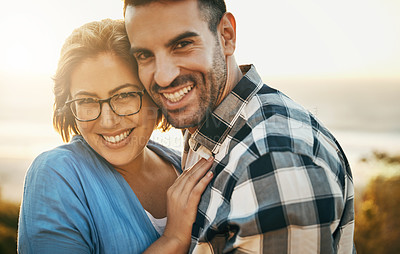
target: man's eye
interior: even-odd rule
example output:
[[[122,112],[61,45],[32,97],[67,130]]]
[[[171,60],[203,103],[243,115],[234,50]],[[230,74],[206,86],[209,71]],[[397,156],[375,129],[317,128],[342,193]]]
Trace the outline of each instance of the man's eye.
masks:
[[[183,48],[193,43],[190,41],[180,41],[182,42],[177,43],[175,48],[178,49]]]
[[[137,53],[133,56],[137,59],[136,60],[140,61],[138,60],[145,60],[151,57],[151,54],[147,52],[139,52],[141,53]]]

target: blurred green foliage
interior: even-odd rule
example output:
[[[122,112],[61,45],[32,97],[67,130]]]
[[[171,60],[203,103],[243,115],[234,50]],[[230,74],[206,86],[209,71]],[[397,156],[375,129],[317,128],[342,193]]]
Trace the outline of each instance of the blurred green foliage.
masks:
[[[16,254],[16,249],[17,241],[16,243],[17,235],[18,219],[19,209],[19,205],[14,203],[4,201],[0,199],[0,253],[5,254]]]
[[[360,195],[356,197],[355,210],[355,215],[356,219],[355,226],[355,241],[357,252],[359,254],[369,253],[382,254],[400,253],[400,155],[395,156],[380,152],[374,152],[371,158],[363,160],[368,161],[374,160],[382,162],[386,164],[387,168],[396,169],[396,174],[392,173],[388,174],[383,170],[380,175],[370,180],[368,184]]]

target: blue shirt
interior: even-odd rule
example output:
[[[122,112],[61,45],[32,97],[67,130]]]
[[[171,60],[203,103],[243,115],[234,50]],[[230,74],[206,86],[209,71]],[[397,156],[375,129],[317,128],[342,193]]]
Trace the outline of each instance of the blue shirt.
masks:
[[[19,222],[18,241],[18,253],[113,253],[141,253],[159,237],[157,233],[136,196],[124,178],[103,158],[90,147],[81,136],[75,136],[70,143],[39,155],[34,161],[26,175],[23,198]],[[180,172],[180,158],[170,150],[160,145],[150,141],[147,147],[172,164]]]

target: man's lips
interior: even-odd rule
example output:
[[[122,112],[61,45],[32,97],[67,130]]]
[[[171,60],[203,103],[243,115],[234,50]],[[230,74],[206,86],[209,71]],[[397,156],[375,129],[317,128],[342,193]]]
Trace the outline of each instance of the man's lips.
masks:
[[[178,102],[183,99],[185,95],[191,91],[194,86],[193,82],[190,82],[190,84],[181,88],[178,90],[171,92],[161,92],[162,95],[169,101],[174,103]]]

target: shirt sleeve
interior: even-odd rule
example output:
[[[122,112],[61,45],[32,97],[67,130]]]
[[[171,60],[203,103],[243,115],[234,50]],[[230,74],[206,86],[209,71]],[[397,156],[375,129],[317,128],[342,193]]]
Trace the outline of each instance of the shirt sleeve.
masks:
[[[23,199],[20,212],[18,236],[18,253],[93,253],[93,237],[90,231],[90,223],[82,189],[80,188],[79,180],[67,159],[59,158],[50,158],[45,154],[36,159],[28,171],[25,181]]]
[[[271,152],[261,156],[249,165],[239,178],[233,190],[230,202],[230,210],[228,218],[229,235],[223,253],[336,253],[335,241],[334,236],[340,230],[339,225],[345,206],[345,181],[343,175],[343,168],[334,161],[315,161],[310,157],[290,152]],[[338,169],[337,174],[331,167]]]

